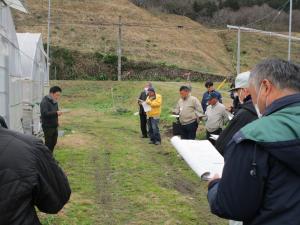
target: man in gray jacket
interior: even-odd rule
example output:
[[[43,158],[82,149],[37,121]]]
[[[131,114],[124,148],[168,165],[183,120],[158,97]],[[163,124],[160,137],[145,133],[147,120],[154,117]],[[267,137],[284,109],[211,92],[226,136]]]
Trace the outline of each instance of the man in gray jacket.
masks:
[[[180,94],[181,98],[180,98],[174,111],[172,112],[176,115],[179,115],[179,119],[181,124],[181,130],[182,136],[181,134],[182,139],[184,139],[195,140],[196,136],[196,132],[198,128],[199,118],[199,117],[203,116],[203,111],[201,105],[201,104],[197,98],[191,95],[191,90],[190,88],[186,86],[182,86],[180,89]]]
[[[226,112],[226,107],[218,101],[218,97],[215,93],[211,93],[208,98],[209,105],[205,113],[206,125],[206,135],[208,140],[214,145],[215,145],[215,140],[211,139],[211,135],[220,135],[222,131],[223,127],[229,120],[228,115]]]

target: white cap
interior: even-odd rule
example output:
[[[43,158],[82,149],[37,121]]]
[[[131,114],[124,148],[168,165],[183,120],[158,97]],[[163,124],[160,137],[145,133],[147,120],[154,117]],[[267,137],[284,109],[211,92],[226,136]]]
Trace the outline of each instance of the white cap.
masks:
[[[242,88],[248,88],[249,86],[250,71],[246,71],[248,72],[241,73],[237,76],[235,82],[235,86],[231,91]]]

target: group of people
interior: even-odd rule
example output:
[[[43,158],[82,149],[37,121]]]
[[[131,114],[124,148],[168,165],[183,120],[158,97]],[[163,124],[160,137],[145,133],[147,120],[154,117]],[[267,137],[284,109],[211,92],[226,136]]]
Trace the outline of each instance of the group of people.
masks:
[[[191,95],[191,87],[183,86],[179,89],[181,97],[172,113],[179,116],[181,126],[182,138],[194,140],[200,119],[206,120],[206,129],[208,139],[213,134],[220,134],[218,140],[214,143],[219,152],[224,156],[225,164],[222,174],[217,174],[210,181],[208,185],[208,200],[212,213],[224,218],[242,222],[246,225],[300,225],[300,82],[300,66],[286,61],[275,59],[270,59],[262,62],[249,72],[239,74],[231,91],[240,104],[234,110],[234,118],[229,121],[226,108],[222,103],[221,94],[214,90],[212,82],[206,82],[207,91],[203,96],[202,102]],[[50,89],[50,93],[42,99],[41,112],[42,125],[45,136],[45,144],[40,140],[32,136],[28,136],[6,129],[4,120],[0,120],[0,225],[36,225],[40,224],[34,207],[45,213],[57,213],[69,200],[71,191],[67,178],[53,157],[52,153],[57,141],[58,118],[63,114],[57,106],[62,90],[56,86]],[[159,126],[162,102],[162,96],[156,92],[151,83],[148,83],[139,98],[142,138],[150,138],[150,144],[161,145]]]
[[[235,81],[235,85],[231,90],[234,106],[230,108],[234,116],[230,121],[226,109],[222,102],[222,95],[214,90],[211,82],[206,83],[207,91],[203,96],[201,104],[199,100],[191,95],[191,88],[185,85],[180,88],[180,98],[173,113],[179,116],[182,139],[195,139],[199,121],[204,119],[208,139],[214,134],[218,134],[219,138],[214,142],[210,140],[224,157],[225,165],[222,174],[216,174],[208,186],[208,200],[212,213],[226,219],[241,221],[245,225],[300,225],[300,99],[300,66],[291,62],[277,59],[269,59],[263,61],[254,67],[251,71],[239,74]],[[149,129],[152,125],[150,113],[148,113]],[[141,116],[147,121],[146,115],[141,110]],[[147,137],[147,130],[143,127],[145,137]],[[162,104],[160,100],[160,104],[153,104],[154,107]],[[159,132],[156,122],[155,130]],[[149,132],[151,139],[153,133]],[[151,101],[145,100],[150,105]],[[155,120],[159,119],[157,114]]]
[[[201,120],[205,120],[206,134],[208,140],[215,144],[215,140],[210,137],[214,134],[217,135],[221,134],[223,128],[229,120],[229,115],[226,110],[226,108],[222,103],[222,96],[219,92],[215,90],[213,82],[209,81],[204,84],[207,90],[204,94],[201,102],[195,97],[191,95],[191,86],[181,86],[179,91],[180,97],[175,108],[172,112],[172,114],[177,115],[180,125],[180,134],[182,139],[195,140],[199,123]],[[162,103],[162,96],[156,92],[151,83],[148,83],[144,88],[140,95],[138,102],[140,108],[139,110],[141,131],[142,133],[142,138],[150,138],[150,144],[161,145],[161,138],[159,125]],[[145,112],[145,104],[150,107],[149,111]]]

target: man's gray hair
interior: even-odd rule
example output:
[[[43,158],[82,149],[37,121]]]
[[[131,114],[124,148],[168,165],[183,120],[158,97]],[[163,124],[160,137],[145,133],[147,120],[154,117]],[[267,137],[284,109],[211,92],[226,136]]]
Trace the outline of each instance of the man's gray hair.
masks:
[[[277,88],[282,90],[285,89],[290,89],[296,91],[300,91],[300,65],[295,64],[284,60],[276,59],[267,59],[256,65],[254,69],[251,71],[250,80],[256,87],[258,90],[262,82],[265,78],[274,84]]]

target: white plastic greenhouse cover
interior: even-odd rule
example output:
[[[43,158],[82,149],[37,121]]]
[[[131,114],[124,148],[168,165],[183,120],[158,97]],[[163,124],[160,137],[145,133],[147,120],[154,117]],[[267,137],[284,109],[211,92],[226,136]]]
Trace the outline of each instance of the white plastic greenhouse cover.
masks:
[[[22,12],[27,13],[27,11],[25,7],[23,5],[21,1],[17,0],[3,0],[7,5],[8,6],[12,8],[16,9]]]
[[[40,103],[44,93],[44,83],[46,78],[48,74],[47,67],[46,54],[43,47],[42,37],[40,33],[17,33],[18,43],[19,43],[19,47],[22,53],[21,55],[22,77],[23,103],[36,104]]]
[[[3,3],[0,3],[0,115],[4,117],[10,129],[22,132],[22,97],[21,80],[20,82],[21,74],[21,61],[18,43],[15,28],[12,17],[11,12],[9,7],[3,5]]]
[[[17,33],[18,43],[19,41],[19,47],[22,53],[21,55],[22,75],[22,85],[23,107],[23,124],[24,132],[29,134],[30,133],[37,134],[41,131],[40,116],[40,103],[44,95],[44,89],[45,81],[48,76],[46,54],[43,48],[42,35],[39,33]]]

